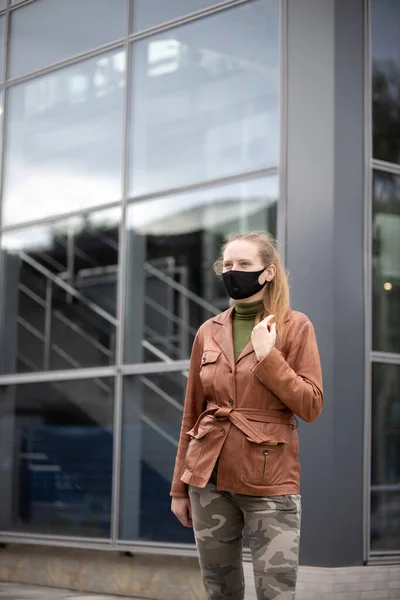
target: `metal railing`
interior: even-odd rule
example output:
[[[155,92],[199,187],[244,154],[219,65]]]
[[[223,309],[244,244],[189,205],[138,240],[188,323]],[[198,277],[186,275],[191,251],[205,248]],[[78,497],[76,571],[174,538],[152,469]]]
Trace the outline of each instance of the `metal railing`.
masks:
[[[56,286],[75,298],[95,315],[116,329],[118,323],[117,319],[103,308],[88,298],[73,286],[21,250],[19,254],[21,260],[45,278],[46,284],[45,300],[24,283],[19,283],[19,290],[44,309],[45,313],[45,330],[44,334],[22,317],[18,317],[18,324],[31,334],[44,345],[43,358],[43,370],[49,370],[52,351],[74,368],[82,368],[81,364],[57,344],[51,342],[51,336],[52,316],[106,357],[111,362],[113,358],[113,351],[106,347],[73,321],[52,306],[53,286]],[[147,274],[156,278],[177,292],[182,296],[214,315],[219,313],[218,309],[210,303],[201,298],[184,286],[149,263],[144,263],[144,269]],[[196,331],[188,322],[176,315],[153,299],[145,296],[144,303],[191,335],[195,335]],[[140,382],[175,409],[181,412],[184,407],[149,378],[142,376]],[[173,363],[174,359],[147,340],[141,340],[141,346],[163,362]],[[146,415],[142,414],[140,419],[170,443],[176,446],[177,441]],[[94,379],[95,383],[106,393],[111,393],[111,387],[99,379]],[[35,370],[39,367],[33,364],[29,358],[20,354],[22,360],[31,370]],[[163,340],[159,335],[165,346],[177,350],[168,339]],[[58,269],[63,266],[57,262]],[[55,266],[54,261],[47,261]],[[186,372],[181,373],[187,377]]]

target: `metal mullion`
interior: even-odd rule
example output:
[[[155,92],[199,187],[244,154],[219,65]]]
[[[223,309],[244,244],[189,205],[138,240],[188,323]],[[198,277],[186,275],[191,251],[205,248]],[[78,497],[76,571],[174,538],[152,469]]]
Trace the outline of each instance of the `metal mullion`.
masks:
[[[372,372],[370,359],[372,347],[372,212],[372,171],[370,167],[372,152],[372,117],[371,60],[370,9],[369,0],[364,0],[364,220],[363,224],[364,230],[364,262],[363,266],[364,274],[364,329],[365,333],[364,354],[364,416],[363,465],[363,558],[364,562],[368,562],[370,555],[371,508],[371,464],[372,442]]]
[[[6,82],[6,86],[9,86],[25,82],[37,77],[71,65],[125,45],[129,40],[129,42],[149,37],[157,33],[225,10],[239,5],[248,3],[254,0],[227,0],[226,2],[222,2],[201,10],[155,26],[137,33],[128,34],[128,40],[122,38],[97,47],[82,53],[74,55],[61,61],[51,64],[32,72],[10,79]],[[36,0],[27,0],[26,2],[12,7],[7,11],[10,16],[11,12],[34,2]]]
[[[117,373],[117,366],[108,366],[106,367],[95,367],[71,369],[59,370],[43,372],[43,371],[28,373],[16,373],[0,375],[0,386],[13,385],[20,385],[25,384],[46,382],[50,383],[54,382],[100,378],[105,378],[114,377]]]
[[[135,203],[188,193],[193,192],[200,191],[219,186],[238,183],[249,180],[262,178],[277,175],[279,171],[278,167],[275,165],[266,168],[241,172],[230,175],[205,180],[173,188],[166,189],[166,188],[150,193],[137,196],[129,196],[128,201],[129,205]]]
[[[71,218],[89,215],[93,213],[106,211],[110,209],[121,207],[121,200],[117,200],[109,203],[95,206],[58,214],[19,223],[0,227],[0,232],[6,232],[29,228],[32,227],[50,224],[61,221],[65,221]]]
[[[115,386],[114,417],[112,494],[111,513],[111,542],[115,546],[119,537],[121,492],[122,444],[123,391],[123,376],[120,368],[124,361],[126,287],[127,255],[127,234],[126,230],[127,218],[127,200],[129,181],[129,139],[130,135],[129,120],[131,97],[131,46],[128,38],[130,30],[131,12],[131,0],[126,0],[125,9],[125,63],[126,67],[125,76],[125,90],[123,112],[123,137],[121,141],[123,148],[123,157],[121,174],[122,186],[122,210],[119,231],[118,273],[117,278],[117,320],[116,343],[116,362],[118,369]]]
[[[277,238],[279,249],[283,264],[286,264],[287,224],[287,133],[288,111],[288,83],[287,79],[288,73],[288,11],[287,0],[280,0],[279,38],[280,40],[280,58],[279,62],[280,84],[279,102],[280,108],[280,154],[278,175],[279,179],[278,203],[277,212]]]
[[[137,41],[168,30],[209,16],[243,4],[248,4],[254,0],[226,0],[197,11],[189,13],[166,22],[160,23],[151,27],[129,35],[129,42]]]
[[[15,10],[21,7],[21,6],[25,6],[34,2],[36,0],[20,0],[17,4],[11,5],[11,0],[9,0],[9,9],[10,11]]]
[[[144,542],[134,541],[119,541],[114,547],[109,538],[96,538],[64,536],[42,535],[36,534],[9,532],[0,532],[0,543],[9,543],[39,545],[57,547],[84,548],[84,549],[110,551],[127,552],[138,554],[150,554],[155,555],[197,557],[197,552],[195,544],[176,544],[160,543],[148,541]]]
[[[197,182],[183,186],[167,189],[163,189],[159,191],[134,197],[127,197],[125,203],[130,204],[187,193],[204,190],[211,188],[230,184],[239,183],[243,181],[256,179],[278,175],[279,171],[278,166],[273,166],[262,169],[246,171],[223,177]],[[65,213],[63,213],[47,217],[4,226],[0,228],[0,232],[6,232],[24,229],[40,225],[50,224],[78,216],[90,215],[91,213],[100,212],[115,208],[121,207],[121,200],[85,208]]]
[[[23,75],[8,79],[5,85],[8,87],[23,83],[59,70],[106,53],[119,48],[123,48],[125,44],[125,38],[119,38],[118,40],[105,44],[79,54],[75,54],[68,58],[58,62],[50,64],[35,71],[27,73]]]
[[[371,551],[371,557],[376,556],[395,556],[399,557],[400,555],[400,550],[392,550],[394,551],[386,550],[388,551],[383,550],[379,551],[375,550],[376,551]]]
[[[400,175],[400,164],[392,163],[385,161],[374,159],[370,159],[371,164],[371,168],[377,171],[385,172],[396,175]]]
[[[371,362],[374,363],[385,364],[400,365],[400,354],[396,353],[392,353],[372,351],[370,357],[371,355]]]
[[[12,543],[50,546],[65,547],[71,547],[92,549],[111,550],[111,542],[109,538],[95,538],[68,536],[23,533],[8,531],[4,531],[0,533],[0,543]]]
[[[1,228],[3,213],[4,196],[5,158],[5,151],[7,139],[6,130],[8,106],[8,92],[4,86],[2,93],[3,93],[3,109],[1,129],[1,134],[2,138],[1,142],[0,163],[0,226]],[[5,36],[5,40],[3,72],[4,80],[6,81],[8,74],[10,40],[10,14],[7,10],[6,17]]]
[[[161,362],[153,362],[122,365],[119,370],[124,375],[158,374],[174,372],[181,372],[189,369],[190,359],[171,361],[170,363],[159,361]]]
[[[385,551],[371,551],[369,559],[366,566],[385,566],[398,565],[400,557],[400,551]]]

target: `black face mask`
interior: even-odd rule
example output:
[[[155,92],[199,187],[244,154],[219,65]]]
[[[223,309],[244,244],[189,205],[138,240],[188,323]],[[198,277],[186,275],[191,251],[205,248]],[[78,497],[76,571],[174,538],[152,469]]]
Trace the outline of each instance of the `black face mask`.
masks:
[[[259,276],[266,270],[264,269],[256,272],[241,271],[235,270],[228,271],[222,274],[223,282],[228,294],[232,299],[239,300],[248,298],[256,294],[263,289],[267,282],[267,281],[261,284],[258,281]]]

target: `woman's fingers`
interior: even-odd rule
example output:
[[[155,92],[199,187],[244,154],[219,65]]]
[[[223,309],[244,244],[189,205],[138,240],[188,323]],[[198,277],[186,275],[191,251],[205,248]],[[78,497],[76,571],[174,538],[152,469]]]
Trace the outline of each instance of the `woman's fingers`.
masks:
[[[171,510],[181,523],[186,527],[192,527],[192,522],[190,498],[172,498]]]

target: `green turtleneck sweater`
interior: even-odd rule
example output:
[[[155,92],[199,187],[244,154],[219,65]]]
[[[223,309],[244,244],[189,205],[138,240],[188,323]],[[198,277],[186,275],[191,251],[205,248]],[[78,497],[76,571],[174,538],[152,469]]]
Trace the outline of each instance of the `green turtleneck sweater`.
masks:
[[[236,361],[242,351],[249,342],[251,338],[251,334],[254,326],[256,317],[262,305],[262,300],[248,304],[235,301],[234,306],[235,307],[233,315],[233,336],[235,360]]]

